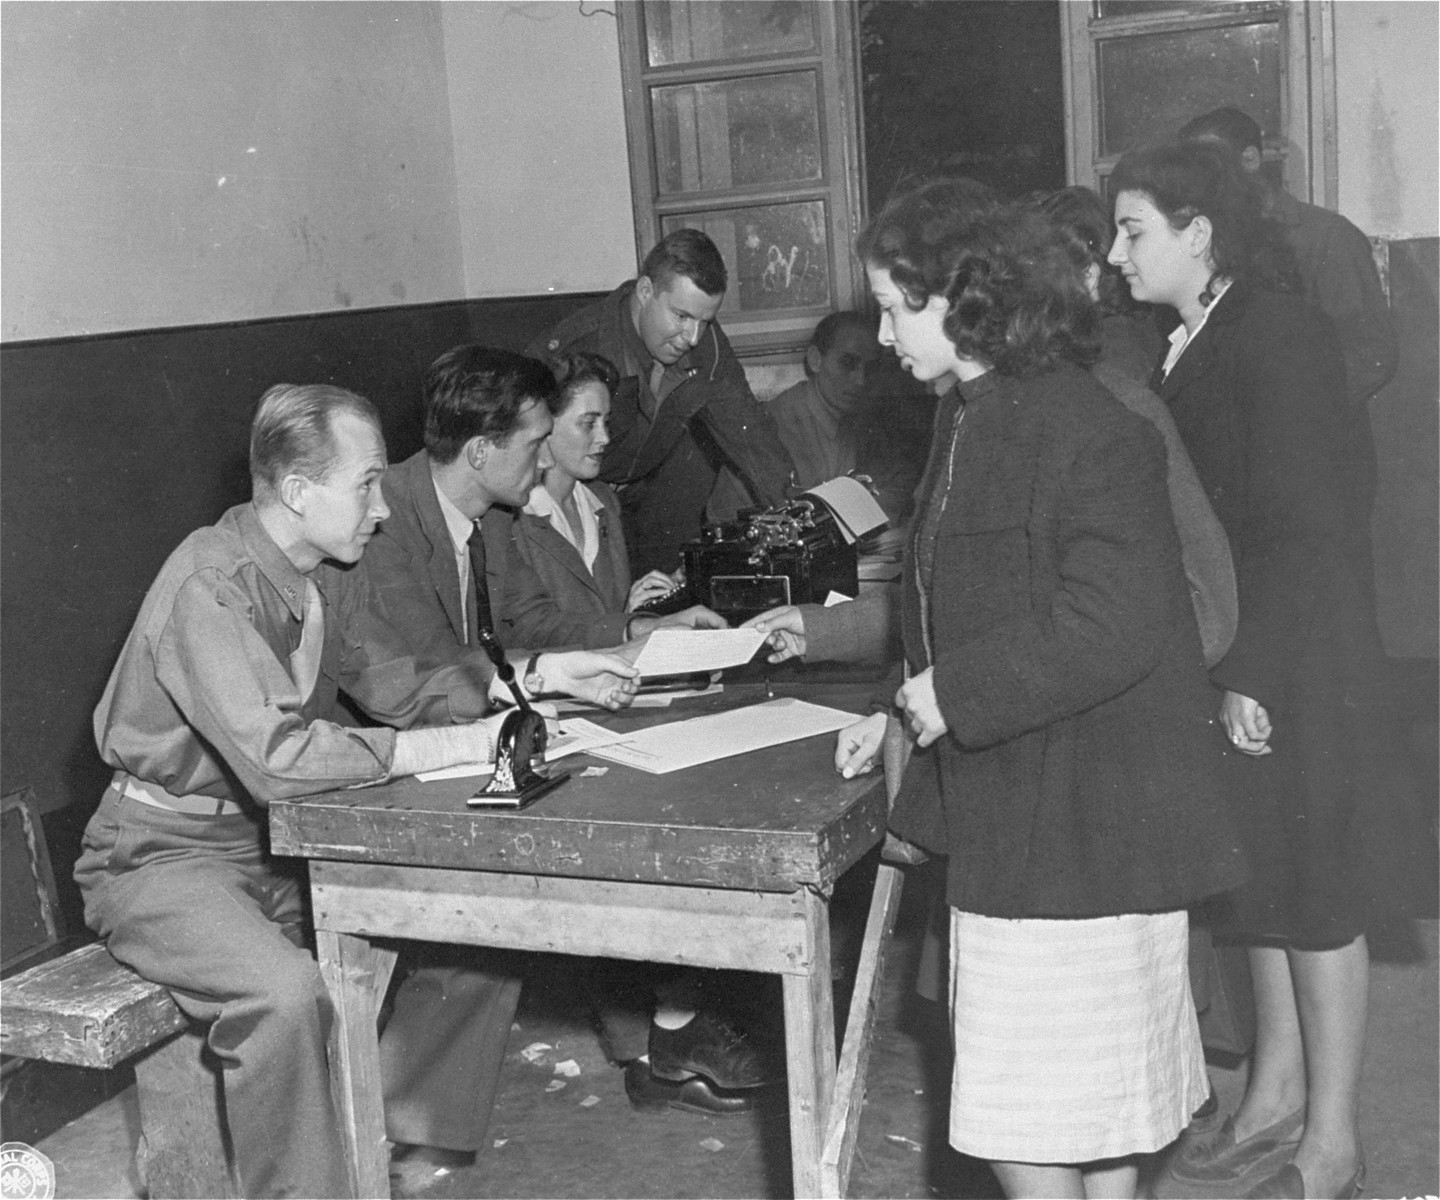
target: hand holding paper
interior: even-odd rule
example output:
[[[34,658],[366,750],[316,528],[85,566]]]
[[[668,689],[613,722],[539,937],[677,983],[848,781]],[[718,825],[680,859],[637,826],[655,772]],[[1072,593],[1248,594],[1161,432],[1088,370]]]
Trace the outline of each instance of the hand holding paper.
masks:
[[[634,664],[642,677],[715,671],[748,663],[767,636],[757,629],[737,629],[686,630],[660,629],[650,635]]]

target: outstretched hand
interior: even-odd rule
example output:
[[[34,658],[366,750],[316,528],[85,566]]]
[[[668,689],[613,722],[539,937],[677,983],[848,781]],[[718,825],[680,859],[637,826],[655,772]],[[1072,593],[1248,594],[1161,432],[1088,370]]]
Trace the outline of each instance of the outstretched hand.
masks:
[[[543,654],[539,667],[547,691],[557,691],[614,710],[629,704],[638,687],[638,670],[618,653],[584,650]]]
[[[782,662],[794,657],[803,657],[806,651],[806,643],[803,614],[796,605],[787,605],[771,609],[745,622],[743,627],[757,629],[767,634],[767,640],[771,648],[768,661],[773,664]]]

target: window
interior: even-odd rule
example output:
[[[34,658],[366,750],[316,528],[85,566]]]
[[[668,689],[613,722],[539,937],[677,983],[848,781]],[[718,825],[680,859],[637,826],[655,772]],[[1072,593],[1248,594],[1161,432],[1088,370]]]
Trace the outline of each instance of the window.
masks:
[[[1127,149],[1169,137],[1194,116],[1226,105],[1243,109],[1259,123],[1265,135],[1265,170],[1295,196],[1333,207],[1336,200],[1333,14],[1330,0],[1269,0],[1265,2],[1229,2],[1225,0],[1069,0],[1062,7],[1066,67],[1069,174],[1073,181],[1101,189],[1116,161]]]
[[[617,6],[638,247],[642,255],[665,234],[686,226],[708,232],[725,259],[731,280],[720,315],[727,334],[743,357],[792,356],[804,347],[817,320],[831,309],[850,307],[863,285],[851,249],[861,219],[857,72],[858,54],[854,4],[819,0],[620,0]]]

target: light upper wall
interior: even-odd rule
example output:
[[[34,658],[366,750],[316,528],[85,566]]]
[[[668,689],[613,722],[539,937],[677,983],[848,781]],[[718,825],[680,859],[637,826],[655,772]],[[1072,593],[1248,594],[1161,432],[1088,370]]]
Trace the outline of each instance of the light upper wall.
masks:
[[[605,289],[633,273],[636,264],[615,19],[596,1],[399,3],[27,2],[0,5],[4,199],[0,339],[12,340],[449,299]],[[1394,237],[1437,233],[1436,63],[1437,5],[1421,0],[1340,0],[1335,4],[1340,208],[1367,232]]]
[[[440,15],[433,3],[9,3],[3,8],[3,338],[12,339],[209,322],[456,297],[463,285]]]
[[[473,297],[609,288],[633,273],[635,263],[615,20],[605,12],[585,18],[574,3],[128,2],[4,4],[0,11],[4,197],[0,337],[7,341]]]
[[[1440,151],[1437,147],[1436,123],[1440,100],[1440,7],[1428,0],[1338,0],[1334,5],[1338,133],[1339,209],[1368,234],[1390,238],[1434,236],[1440,231]]]
[[[607,5],[590,0],[580,4],[543,0],[527,3],[444,3],[442,12],[467,296],[484,297],[610,289],[636,272],[636,259],[616,24]]]

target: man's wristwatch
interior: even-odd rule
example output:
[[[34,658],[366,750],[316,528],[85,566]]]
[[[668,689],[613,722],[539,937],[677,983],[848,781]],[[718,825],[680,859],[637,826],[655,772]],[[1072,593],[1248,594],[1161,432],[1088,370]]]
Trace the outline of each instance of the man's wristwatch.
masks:
[[[538,669],[540,653],[533,653],[527,662],[522,679],[522,683],[525,690],[532,698],[544,692],[544,681]]]

